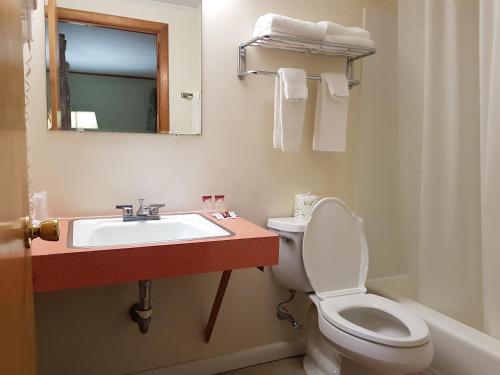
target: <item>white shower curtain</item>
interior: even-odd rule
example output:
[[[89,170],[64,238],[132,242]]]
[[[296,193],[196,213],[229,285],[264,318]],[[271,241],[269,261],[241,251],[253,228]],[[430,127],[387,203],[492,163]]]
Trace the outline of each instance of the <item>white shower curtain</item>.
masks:
[[[485,331],[500,339],[500,0],[480,0],[480,20],[479,24],[480,36],[480,118],[481,140],[480,144],[481,156],[481,200],[483,277],[484,313],[484,325]]]
[[[479,0],[400,0],[398,4],[399,22],[399,93],[400,155],[404,237],[407,252],[408,268],[418,300],[442,312],[477,328],[483,327],[482,300],[482,277],[480,171],[479,80],[479,61],[478,38]]]

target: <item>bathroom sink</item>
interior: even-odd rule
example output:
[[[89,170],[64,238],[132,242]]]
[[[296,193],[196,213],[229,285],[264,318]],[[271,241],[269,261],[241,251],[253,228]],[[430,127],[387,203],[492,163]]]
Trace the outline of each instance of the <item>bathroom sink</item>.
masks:
[[[159,220],[134,221],[126,222],[120,217],[78,219],[72,220],[69,230],[68,245],[72,247],[95,247],[138,244],[201,239],[217,237],[232,236],[230,232],[199,214],[174,214],[170,215],[161,215]]]

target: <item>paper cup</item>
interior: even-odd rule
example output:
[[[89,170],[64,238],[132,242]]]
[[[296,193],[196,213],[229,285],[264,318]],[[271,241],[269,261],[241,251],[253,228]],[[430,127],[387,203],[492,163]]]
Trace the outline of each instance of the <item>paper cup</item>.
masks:
[[[295,197],[295,201],[294,216],[308,220],[310,218],[312,210],[320,198],[316,195],[313,195],[309,193],[304,194],[297,194]]]

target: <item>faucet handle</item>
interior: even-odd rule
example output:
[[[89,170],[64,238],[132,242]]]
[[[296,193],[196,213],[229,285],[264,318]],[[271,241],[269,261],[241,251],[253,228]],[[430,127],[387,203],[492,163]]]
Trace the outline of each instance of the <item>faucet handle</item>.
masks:
[[[149,206],[145,206],[144,203],[145,199],[143,198],[138,198],[139,206],[136,213],[137,216],[146,216],[150,214],[149,210]]]
[[[122,215],[125,216],[132,216],[133,214],[133,206],[130,204],[126,204],[124,205],[118,205],[117,204],[116,209],[122,209]]]
[[[149,206],[150,214],[153,215],[159,215],[159,209],[166,206],[164,205],[166,204],[161,203],[163,204],[150,204]]]

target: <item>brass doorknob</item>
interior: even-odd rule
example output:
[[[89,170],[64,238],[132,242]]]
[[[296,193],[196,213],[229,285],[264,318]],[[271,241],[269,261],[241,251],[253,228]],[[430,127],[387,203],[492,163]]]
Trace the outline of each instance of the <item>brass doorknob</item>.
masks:
[[[60,232],[59,229],[59,223],[57,219],[48,219],[42,222],[37,225],[32,225],[32,221],[29,217],[25,217],[25,243],[27,247],[30,247],[31,241],[37,238],[47,241],[58,241]]]

